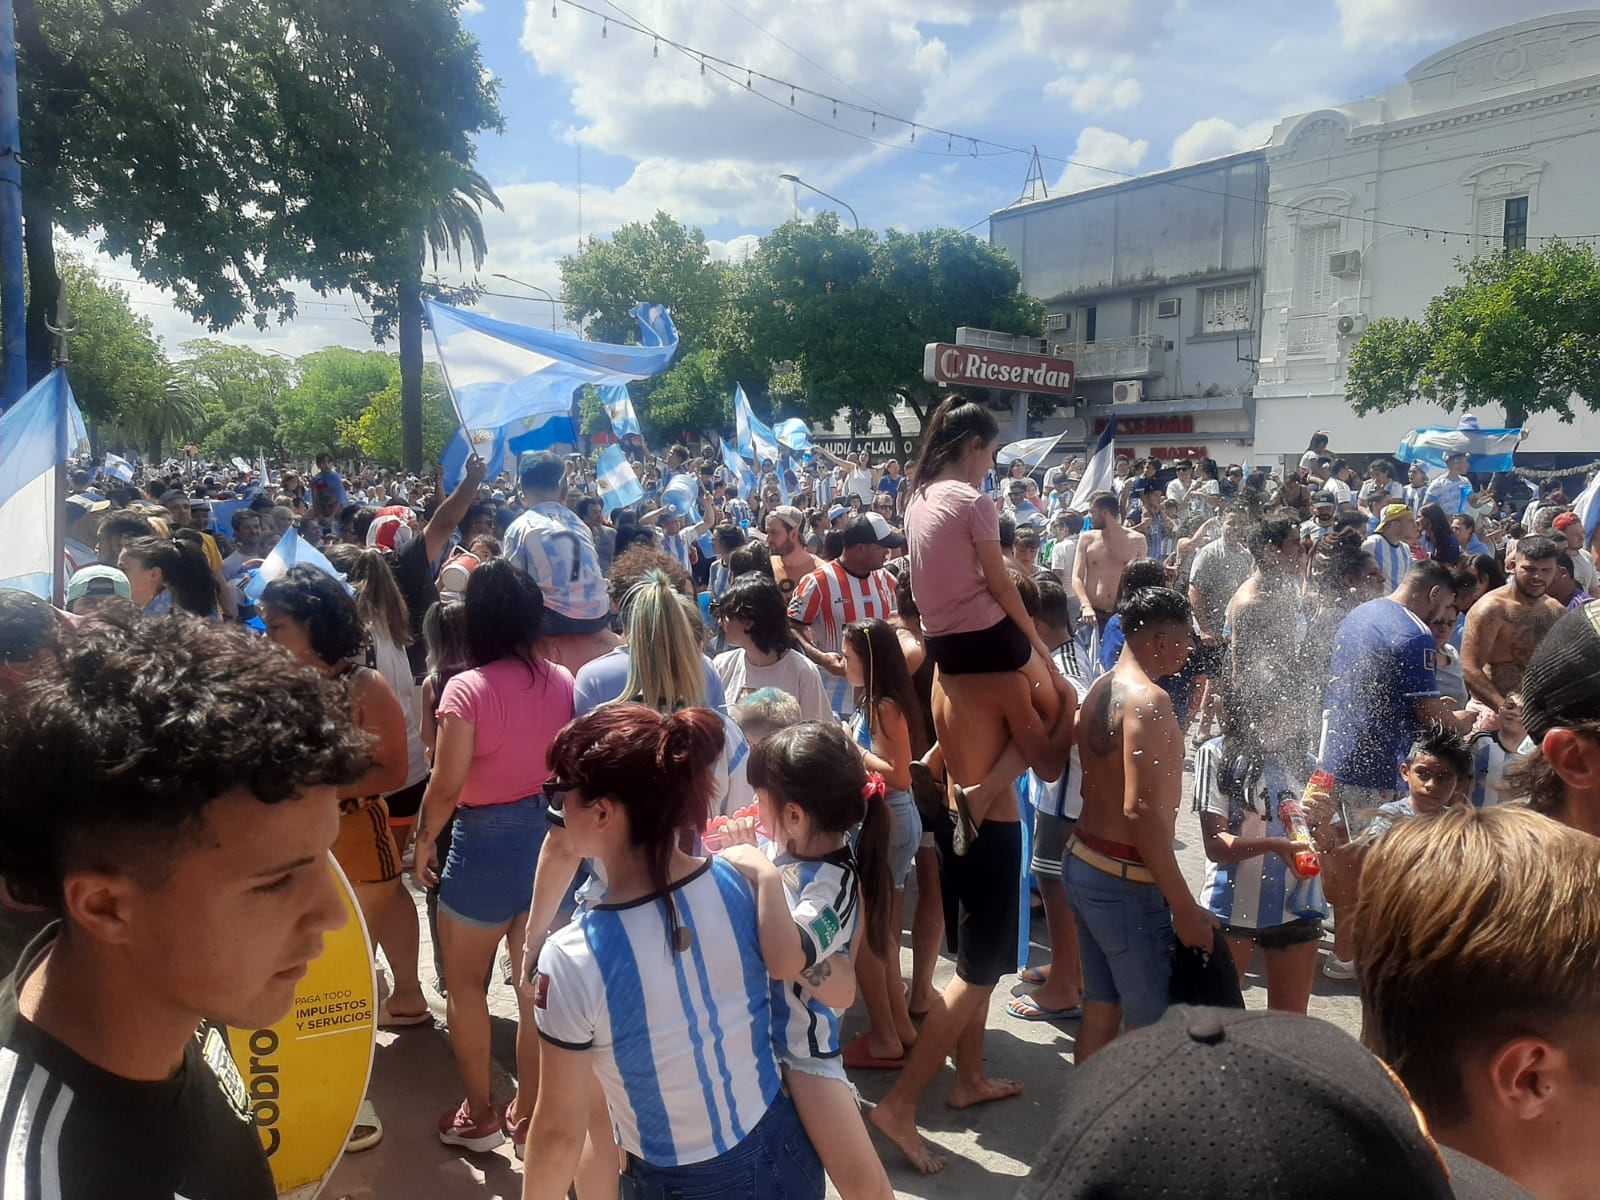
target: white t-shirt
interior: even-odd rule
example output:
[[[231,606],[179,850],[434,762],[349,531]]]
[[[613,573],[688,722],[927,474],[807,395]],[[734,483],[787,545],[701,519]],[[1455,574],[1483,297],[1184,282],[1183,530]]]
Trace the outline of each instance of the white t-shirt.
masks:
[[[832,721],[835,716],[819,669],[797,649],[790,648],[772,666],[756,666],[749,662],[743,648],[735,648],[717,656],[713,663],[723,685],[730,708],[758,690],[770,687],[791,695],[798,701],[804,720]]]
[[[872,471],[868,468],[862,468],[857,466],[850,469],[846,483],[846,490],[859,497],[866,503],[871,503],[874,497],[874,487]]]
[[[1333,495],[1336,504],[1353,504],[1353,494],[1349,486],[1339,479],[1330,476],[1325,482],[1322,488]]]

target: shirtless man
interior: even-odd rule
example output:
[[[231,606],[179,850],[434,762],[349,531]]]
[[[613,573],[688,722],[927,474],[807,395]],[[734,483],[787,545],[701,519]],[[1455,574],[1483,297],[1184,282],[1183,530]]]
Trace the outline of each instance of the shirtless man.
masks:
[[[1098,630],[1102,633],[1115,609],[1117,592],[1124,568],[1134,559],[1148,556],[1147,541],[1143,534],[1128,529],[1122,523],[1117,499],[1111,492],[1101,492],[1090,498],[1089,515],[1091,527],[1080,535],[1073,565],[1072,590],[1085,613],[1092,612]]]
[[[1227,608],[1227,622],[1231,631],[1229,675],[1234,689],[1263,705],[1255,711],[1270,711],[1271,706],[1284,703],[1295,690],[1291,680],[1300,596],[1301,543],[1297,524],[1288,516],[1271,516],[1255,524],[1245,540],[1255,565],[1254,571],[1236,591]]]
[[[1172,588],[1145,588],[1125,597],[1118,609],[1127,643],[1113,670],[1096,681],[1084,699],[1076,736],[1083,772],[1083,809],[1064,859],[1063,878],[1077,920],[1083,973],[1084,1016],[1075,1047],[1078,1065],[1110,1042],[1125,1022],[1130,1029],[1155,1023],[1169,1003],[1174,938],[1196,949],[1212,949],[1217,921],[1195,901],[1173,853],[1174,826],[1182,795],[1184,742],[1169,696],[1153,681],[1180,672],[1194,647],[1189,601]]]
[[[944,893],[959,903],[956,976],[935,1001],[894,1087],[868,1118],[924,1174],[941,1170],[946,1162],[927,1148],[916,1128],[916,1106],[953,1051],[956,1058],[956,1080],[945,1100],[949,1108],[962,1109],[1020,1094],[1020,1083],[987,1078],[983,1069],[983,1041],[990,996],[1001,978],[1015,969],[1022,856],[1020,813],[1014,788],[980,786],[1011,753],[1046,780],[1059,779],[1072,747],[1076,698],[1070,684],[1058,672],[1049,671],[1060,705],[1051,728],[1045,729],[1036,709],[1030,682],[1022,671],[963,676],[959,715],[942,687],[933,689],[933,715],[948,781],[978,833],[957,855],[949,822],[936,829]]]
[[[795,588],[803,578],[817,569],[820,564],[804,545],[805,516],[797,507],[780,505],[770,510],[765,523],[768,543],[772,551],[772,565],[774,577],[778,583],[786,601],[792,597]]]
[[[1498,712],[1521,693],[1523,673],[1529,660],[1549,629],[1564,615],[1564,606],[1546,593],[1557,570],[1558,545],[1552,538],[1536,535],[1519,540],[1514,571],[1508,583],[1486,595],[1469,609],[1462,647],[1462,662],[1465,681],[1471,696]]]

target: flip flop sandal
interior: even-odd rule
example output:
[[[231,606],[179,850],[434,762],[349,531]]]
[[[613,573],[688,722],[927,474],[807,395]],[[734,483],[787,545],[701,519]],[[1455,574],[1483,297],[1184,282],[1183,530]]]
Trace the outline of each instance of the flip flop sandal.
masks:
[[[1018,974],[1022,982],[1035,985],[1041,985],[1047,982],[1048,976],[1035,967],[1028,967]]]
[[[1031,994],[1025,994],[1013,998],[1006,1006],[1006,1012],[1011,1016],[1020,1020],[1035,1021],[1076,1020],[1083,1016],[1082,1006],[1058,1010],[1048,1009],[1038,1004]]]
[[[346,1143],[346,1153],[357,1153],[372,1149],[382,1141],[384,1134],[383,1125],[370,1101],[364,1098],[358,1110],[357,1119]]]
[[[417,1014],[395,1014],[390,1010],[388,1002],[386,1001],[380,1006],[377,1021],[378,1028],[404,1028],[432,1024],[433,1018],[431,1011],[426,1010]]]

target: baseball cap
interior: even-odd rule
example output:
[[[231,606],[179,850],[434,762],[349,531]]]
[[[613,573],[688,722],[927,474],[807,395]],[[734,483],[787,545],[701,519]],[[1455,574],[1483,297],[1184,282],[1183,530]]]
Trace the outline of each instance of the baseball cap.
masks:
[[[394,505],[380,509],[367,529],[366,542],[367,547],[400,552],[410,544],[418,532],[418,525],[415,512],[405,505]]]
[[[1538,645],[1527,665],[1522,683],[1523,717],[1528,733],[1536,745],[1551,728],[1575,725],[1600,720],[1600,689],[1594,685],[1600,670],[1600,600],[1593,600],[1558,620]]]
[[[1330,506],[1336,506],[1336,501],[1332,492],[1325,490],[1320,490],[1313,493],[1311,497],[1313,507]]]
[[[792,530],[797,530],[803,527],[805,523],[805,517],[799,508],[791,505],[781,505],[771,510],[768,515],[769,518],[776,517]]]
[[[1189,1200],[1236,1200],[1240,1197],[1292,1196],[1299,1200],[1340,1200],[1352,1196],[1446,1200],[1509,1200],[1527,1195],[1508,1180],[1478,1163],[1452,1169],[1429,1134],[1400,1082],[1384,1064],[1343,1031],[1326,1022],[1283,1012],[1173,1006],[1159,1023],[1123,1034],[1076,1071],[1063,1099],[1057,1131],[1017,1195],[1019,1200],[1092,1196],[1100,1200],[1147,1200],[1181,1194]]]
[[[85,516],[102,512],[109,510],[112,506],[109,500],[81,494],[67,496],[65,503],[71,511],[71,519],[79,519]]]
[[[1553,529],[1564,532],[1566,529],[1579,523],[1579,518],[1575,512],[1565,512],[1556,516],[1553,521]]]
[[[843,504],[834,504],[828,511],[828,518],[830,522],[834,521],[844,516],[851,510]]]
[[[874,544],[888,548],[903,548],[906,544],[905,537],[893,529],[884,518],[875,513],[867,513],[856,517],[847,523],[843,531],[843,543],[846,547],[858,545]]]
[[[119,569],[106,565],[90,565],[77,570],[69,579],[64,600],[69,606],[76,601],[87,596],[114,596],[131,601],[131,587],[127,576]]]
[[[1410,514],[1411,510],[1405,504],[1391,504],[1383,507],[1376,529],[1380,533],[1387,525]]]

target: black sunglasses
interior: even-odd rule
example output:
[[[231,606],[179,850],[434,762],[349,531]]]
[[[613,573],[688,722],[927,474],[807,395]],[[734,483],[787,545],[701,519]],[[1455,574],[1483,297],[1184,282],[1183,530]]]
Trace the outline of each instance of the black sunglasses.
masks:
[[[576,790],[576,785],[563,782],[557,778],[551,778],[545,782],[542,788],[542,794],[549,810],[558,813],[563,811],[564,803],[564,795],[568,792]]]

